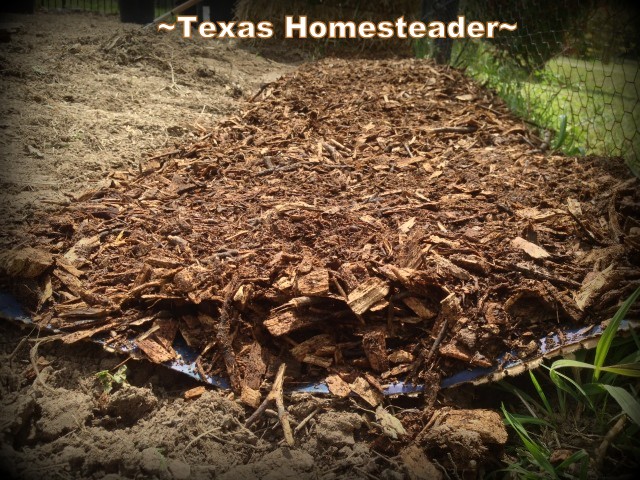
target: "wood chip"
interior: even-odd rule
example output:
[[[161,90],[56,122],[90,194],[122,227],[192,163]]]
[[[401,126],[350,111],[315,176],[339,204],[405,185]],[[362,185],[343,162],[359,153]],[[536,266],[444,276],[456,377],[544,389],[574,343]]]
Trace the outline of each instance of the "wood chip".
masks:
[[[259,391],[252,388],[246,385],[242,387],[240,398],[240,402],[252,408],[258,408],[262,401],[262,397]]]
[[[370,406],[375,407],[381,403],[384,397],[378,390],[374,388],[362,377],[358,377],[353,383],[349,384],[350,389],[368,403]]]
[[[206,387],[204,386],[198,386],[193,388],[192,388],[184,392],[183,396],[185,400],[193,400],[200,397],[201,396],[206,392]]]
[[[342,379],[339,375],[335,374],[331,374],[326,377],[325,381],[327,385],[330,392],[334,395],[342,398],[346,397],[350,394],[351,390],[349,384]]]
[[[520,237],[516,237],[512,242],[513,247],[523,250],[528,255],[533,258],[537,259],[546,258],[550,256],[548,252],[541,247],[530,242]]]
[[[53,265],[54,260],[53,255],[48,252],[39,249],[27,247],[8,251],[0,254],[0,273],[9,277],[34,278],[38,277]]]
[[[349,294],[347,302],[352,311],[358,315],[364,314],[370,307],[386,297],[390,290],[389,285],[381,279],[374,277],[368,279]]]

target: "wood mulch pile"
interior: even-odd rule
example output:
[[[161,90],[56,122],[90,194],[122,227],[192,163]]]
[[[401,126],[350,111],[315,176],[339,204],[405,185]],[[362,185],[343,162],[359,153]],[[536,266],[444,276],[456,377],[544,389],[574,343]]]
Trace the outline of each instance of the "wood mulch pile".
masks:
[[[155,363],[176,358],[172,345],[177,334],[200,353],[198,364],[201,375],[225,375],[248,404],[258,405],[262,380],[273,377],[280,363],[286,361],[288,378],[295,383],[325,378],[334,395],[356,393],[373,405],[380,401],[380,385],[402,378],[436,382],[438,377],[466,368],[497,366],[499,353],[512,350],[523,357],[536,355],[537,339],[567,326],[592,325],[610,317],[621,300],[640,282],[640,226],[638,181],[616,160],[570,158],[537,151],[537,142],[492,94],[471,82],[461,73],[418,60],[323,60],[265,87],[235,116],[228,119],[195,144],[183,145],[143,162],[137,175],[114,174],[99,188],[81,195],[58,215],[33,227],[33,237],[0,258],[0,268],[18,293],[29,292],[36,321],[65,331],[68,343],[102,333],[111,347],[131,339]]]

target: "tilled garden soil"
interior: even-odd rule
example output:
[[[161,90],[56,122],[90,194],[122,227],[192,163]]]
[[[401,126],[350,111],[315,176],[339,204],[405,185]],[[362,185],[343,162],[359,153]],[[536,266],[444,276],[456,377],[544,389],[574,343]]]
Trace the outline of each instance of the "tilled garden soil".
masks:
[[[99,335],[113,349],[133,341],[143,356],[158,364],[179,358],[173,343],[178,336],[199,353],[197,370],[203,379],[215,374],[228,378],[235,395],[252,410],[269,419],[269,412],[259,408],[274,377],[287,386],[325,379],[333,396],[374,409],[382,403],[381,386],[402,378],[427,384],[433,394],[442,376],[473,367],[499,367],[502,352],[525,358],[536,357],[539,337],[606,321],[639,281],[640,222],[637,181],[620,161],[594,158],[580,159],[541,153],[538,142],[494,97],[458,72],[418,60],[327,60],[303,66],[280,80],[264,85],[238,112],[193,141],[181,142],[141,163],[137,173],[111,173],[105,183],[79,196],[47,221],[33,226],[19,247],[0,257],[3,274],[13,292],[27,305],[39,326],[59,329],[66,345]],[[459,413],[439,411],[422,433],[423,418],[410,412],[404,417],[407,433],[377,410],[377,427],[367,422],[376,449],[393,437],[413,438],[474,474],[491,446],[505,444],[504,428],[494,412]],[[319,473],[307,451],[280,449],[260,457],[260,465],[231,469],[228,478],[268,478],[269,465],[312,478],[375,476],[402,478],[402,467],[380,453],[373,463],[347,464]],[[318,433],[314,441],[350,450],[345,459],[361,456],[353,435],[363,427],[361,415],[342,411],[317,414],[326,407],[304,396],[288,410],[301,429],[312,419]],[[83,474],[108,471],[132,474],[138,467],[179,478],[157,462],[152,446],[134,444],[130,463],[78,465]],[[238,419],[244,410],[232,402],[229,424],[190,438],[181,455],[203,437],[262,448],[262,444]],[[438,473],[419,447],[408,447],[399,455],[412,478],[419,478],[415,465],[426,465],[428,479]],[[448,422],[447,432],[474,429],[474,441],[438,437],[438,427]],[[50,397],[39,381],[37,355],[32,356],[37,399]],[[14,445],[30,444],[21,422],[13,434]],[[208,394],[187,408],[213,408]],[[382,448],[388,454],[401,452],[404,442]],[[287,411],[280,407],[276,415],[286,429]],[[84,426],[93,410],[80,406]],[[126,425],[126,408],[113,414]],[[97,412],[109,412],[110,396]],[[447,457],[448,445],[464,445]],[[18,404],[25,416],[35,406]],[[231,462],[251,463],[252,455]]]

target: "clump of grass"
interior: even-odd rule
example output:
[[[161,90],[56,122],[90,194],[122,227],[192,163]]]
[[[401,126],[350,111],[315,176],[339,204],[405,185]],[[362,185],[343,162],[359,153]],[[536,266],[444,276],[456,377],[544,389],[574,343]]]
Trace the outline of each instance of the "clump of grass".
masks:
[[[512,450],[513,457],[508,467],[500,472],[519,478],[599,478],[605,465],[613,470],[631,472],[639,467],[640,440],[637,434],[640,429],[640,401],[637,389],[640,376],[640,340],[632,329],[630,338],[618,336],[618,328],[630,308],[640,295],[639,287],[623,304],[611,320],[602,335],[594,352],[579,351],[575,359],[561,359],[554,362],[539,375],[529,372],[532,392],[506,383],[501,386],[520,400],[520,410],[526,410],[526,414],[512,412],[502,404],[502,410],[506,423],[514,430],[521,443]]]
[[[553,58],[537,70],[527,71],[514,60],[506,56],[487,41],[469,41],[455,43],[452,59],[452,65],[466,70],[467,74],[485,86],[495,91],[513,112],[538,127],[540,131],[548,131],[555,134],[551,147],[571,155],[593,154],[624,157],[635,174],[640,176],[640,136],[637,132],[640,128],[640,103],[636,95],[638,63],[627,60],[623,62],[605,64],[597,60],[583,60],[559,56]],[[426,50],[417,51],[414,47],[416,55]]]

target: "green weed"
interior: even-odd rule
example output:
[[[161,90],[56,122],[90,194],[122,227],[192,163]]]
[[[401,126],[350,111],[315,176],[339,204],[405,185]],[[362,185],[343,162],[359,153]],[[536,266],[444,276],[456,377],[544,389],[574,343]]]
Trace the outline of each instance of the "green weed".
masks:
[[[95,375],[98,380],[102,386],[104,394],[108,394],[111,393],[115,386],[121,386],[127,384],[127,365],[121,365],[113,375],[109,370],[104,370],[96,373]]]
[[[595,350],[576,352],[575,358],[555,360],[549,367],[544,365],[540,373],[529,372],[531,389],[519,388],[505,382],[499,386],[516,397],[525,413],[512,413],[503,403],[502,410],[505,421],[517,435],[520,445],[513,448],[514,458],[502,472],[518,478],[593,478],[595,467],[602,467],[607,449],[606,437],[613,423],[617,424],[621,421],[625,428],[613,440],[616,444],[610,461],[621,469],[638,467],[640,440],[637,435],[640,425],[640,402],[637,389],[637,380],[640,376],[640,340],[634,331],[627,338],[618,334],[620,324],[640,295],[639,287],[620,307],[603,332]],[[572,453],[554,461],[553,452],[568,448]],[[629,418],[632,424],[626,425],[625,418]]]

